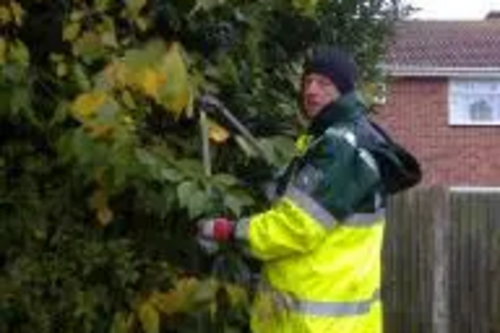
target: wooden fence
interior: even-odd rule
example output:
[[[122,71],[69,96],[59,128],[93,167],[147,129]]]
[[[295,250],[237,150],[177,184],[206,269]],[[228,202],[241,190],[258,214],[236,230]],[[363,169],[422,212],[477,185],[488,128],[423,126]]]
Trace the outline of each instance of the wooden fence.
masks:
[[[383,293],[385,304],[385,333],[500,333],[500,193],[459,193],[436,188],[414,190],[392,199],[389,204],[388,221],[384,252]]]

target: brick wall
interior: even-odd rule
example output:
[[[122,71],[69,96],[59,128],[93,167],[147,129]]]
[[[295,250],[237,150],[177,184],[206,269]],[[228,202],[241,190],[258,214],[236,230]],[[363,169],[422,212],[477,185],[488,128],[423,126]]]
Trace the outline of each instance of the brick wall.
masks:
[[[500,126],[448,126],[447,89],[447,79],[437,78],[433,79],[425,78],[407,78],[405,79],[395,79],[388,87],[387,103],[380,107],[375,117],[395,138],[401,142],[415,154],[421,162],[424,174],[423,185],[478,186],[500,186]]]

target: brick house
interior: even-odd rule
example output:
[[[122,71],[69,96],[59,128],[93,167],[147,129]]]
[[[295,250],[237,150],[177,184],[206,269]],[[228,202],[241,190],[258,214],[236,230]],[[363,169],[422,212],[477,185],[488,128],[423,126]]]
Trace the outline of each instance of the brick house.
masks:
[[[435,185],[475,187],[500,187],[500,14],[495,12],[489,14],[484,20],[470,21],[429,21],[417,20],[400,22],[387,52],[383,67],[388,73],[385,103],[379,107],[379,113],[376,117],[395,137],[406,145],[421,161],[424,174],[423,186]]]

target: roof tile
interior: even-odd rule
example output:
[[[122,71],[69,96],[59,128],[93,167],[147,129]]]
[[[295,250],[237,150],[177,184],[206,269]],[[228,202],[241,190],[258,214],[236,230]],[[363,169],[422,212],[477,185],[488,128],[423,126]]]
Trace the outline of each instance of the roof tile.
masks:
[[[386,63],[392,66],[410,66],[460,68],[491,67],[500,67],[500,19],[489,19],[482,21],[424,21],[417,20],[400,22],[396,27],[395,34],[392,39],[386,57]]]

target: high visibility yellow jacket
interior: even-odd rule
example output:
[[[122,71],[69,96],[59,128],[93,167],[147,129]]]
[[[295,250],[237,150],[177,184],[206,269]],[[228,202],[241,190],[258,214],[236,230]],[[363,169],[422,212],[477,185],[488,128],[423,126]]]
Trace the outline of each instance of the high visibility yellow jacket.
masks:
[[[287,169],[278,188],[278,197],[270,209],[238,223],[236,233],[237,238],[246,241],[251,254],[264,262],[261,283],[253,310],[251,326],[254,333],[378,333],[382,331],[382,311],[380,297],[381,252],[385,220],[384,213],[385,192],[379,165],[364,143],[382,143],[385,139],[370,128],[358,99],[350,95],[342,98],[320,114],[311,127],[308,143]]]

